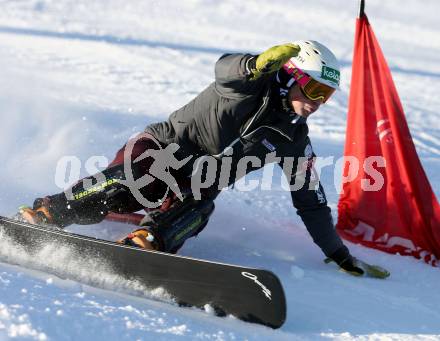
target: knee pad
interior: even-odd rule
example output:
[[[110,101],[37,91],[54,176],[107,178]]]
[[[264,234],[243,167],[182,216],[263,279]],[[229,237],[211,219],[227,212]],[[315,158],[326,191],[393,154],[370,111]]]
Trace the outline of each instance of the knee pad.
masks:
[[[124,169],[123,165],[118,165],[107,168],[98,175],[100,176],[95,175],[81,180],[66,191],[48,197],[54,217],[57,218],[57,224],[64,227],[73,223],[80,224],[92,224],[101,222],[109,212],[125,213],[139,210],[143,208],[132,195],[129,188],[128,188],[120,182],[125,179]],[[138,172],[134,175],[136,178],[142,175],[137,167],[133,167],[133,172]],[[90,182],[91,186],[85,186],[86,181]]]

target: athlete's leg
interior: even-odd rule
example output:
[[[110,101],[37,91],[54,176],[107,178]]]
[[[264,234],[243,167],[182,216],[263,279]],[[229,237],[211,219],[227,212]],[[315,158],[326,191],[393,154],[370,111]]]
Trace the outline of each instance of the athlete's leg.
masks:
[[[96,175],[84,178],[66,191],[35,200],[33,208],[24,208],[21,215],[25,220],[36,223],[42,222],[56,225],[60,227],[65,227],[71,224],[91,224],[101,222],[109,212],[126,213],[138,211],[144,207],[132,196],[130,189],[119,182],[125,180],[124,167],[124,157],[129,159],[125,162],[131,162],[131,169],[135,179],[147,173],[149,168],[154,160],[150,156],[134,163],[132,162],[147,149],[156,149],[160,148],[157,142],[147,135],[140,138],[135,138],[135,143],[130,145],[130,141],[117,152],[116,156],[107,169]],[[149,201],[154,202],[163,196],[167,189],[162,182],[155,180],[141,189],[142,193]],[[130,148],[129,155],[126,154],[128,144]]]

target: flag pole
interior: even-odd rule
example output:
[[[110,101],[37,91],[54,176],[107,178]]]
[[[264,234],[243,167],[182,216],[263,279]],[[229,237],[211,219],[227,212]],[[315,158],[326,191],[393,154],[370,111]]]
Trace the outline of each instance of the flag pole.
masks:
[[[365,0],[359,0],[359,12],[358,17],[361,18],[365,15],[364,11],[365,7]]]

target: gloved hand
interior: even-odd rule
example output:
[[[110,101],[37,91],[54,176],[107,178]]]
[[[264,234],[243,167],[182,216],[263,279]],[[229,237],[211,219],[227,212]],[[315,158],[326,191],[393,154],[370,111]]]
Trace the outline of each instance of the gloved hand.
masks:
[[[357,260],[351,256],[347,247],[343,246],[337,250],[328,258],[333,261],[340,266],[341,269],[352,275],[357,276],[361,276],[364,274],[364,270],[360,268],[357,264]],[[330,261],[326,261],[327,263]]]
[[[286,43],[286,44],[274,46],[262,53],[256,58],[255,62],[250,65],[250,69],[252,73],[251,79],[254,80],[259,78],[263,74],[271,73],[277,71],[291,58],[297,56],[300,50],[300,46],[290,43]]]
[[[330,257],[325,260],[326,263],[329,263],[333,261],[339,265],[342,270],[352,275],[357,276],[362,276],[364,275],[370,277],[384,279],[390,276],[390,272],[382,267],[375,265],[371,265],[355,258],[356,257],[351,256],[346,246],[344,246],[335,251]]]

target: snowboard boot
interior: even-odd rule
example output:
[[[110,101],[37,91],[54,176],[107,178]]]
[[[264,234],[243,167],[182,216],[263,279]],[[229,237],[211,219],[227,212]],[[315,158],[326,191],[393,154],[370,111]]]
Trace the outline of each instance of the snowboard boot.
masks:
[[[213,201],[208,199],[200,201],[195,200],[192,196],[185,197],[183,201],[177,199],[170,203],[164,203],[161,208],[149,212],[140,223],[140,228],[132,232],[125,238],[118,241],[121,244],[174,254],[180,249],[188,238],[196,236],[207,225],[209,217],[212,213],[214,209],[214,205]]]
[[[54,224],[52,216],[49,210],[48,204],[44,198],[40,199],[37,199],[34,204],[33,208],[28,207],[26,206],[22,206],[19,208],[19,212],[17,216],[19,220],[33,224],[40,225],[52,225]]]
[[[141,248],[148,250],[154,250],[158,251],[159,247],[153,234],[146,229],[142,228],[129,233],[129,235],[123,239],[117,241],[117,243]]]

